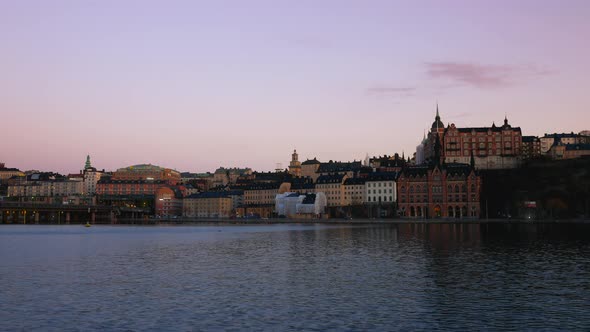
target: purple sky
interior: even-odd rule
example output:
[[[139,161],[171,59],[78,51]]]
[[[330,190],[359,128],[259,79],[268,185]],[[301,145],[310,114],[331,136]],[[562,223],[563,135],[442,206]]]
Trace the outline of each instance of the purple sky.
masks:
[[[433,120],[437,100],[444,124],[455,123],[461,127],[500,124],[506,113],[512,125],[522,127],[524,135],[541,135],[547,132],[577,132],[590,128],[590,46],[590,1],[276,1],[4,1],[0,2],[0,110],[1,114],[0,159],[9,167],[74,172],[82,168],[87,154],[91,155],[94,167],[110,170],[144,162],[191,172],[213,171],[220,166],[252,167],[257,170],[272,170],[279,161],[285,168],[295,147],[303,159],[317,157],[321,160],[350,160],[403,151],[410,156]]]

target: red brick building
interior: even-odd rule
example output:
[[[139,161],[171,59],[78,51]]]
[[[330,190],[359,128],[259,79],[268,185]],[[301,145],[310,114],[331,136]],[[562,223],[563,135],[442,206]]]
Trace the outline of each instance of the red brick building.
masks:
[[[522,135],[520,127],[512,127],[505,117],[503,126],[497,126],[493,123],[491,127],[472,127],[458,128],[453,122],[445,127],[441,120],[437,106],[436,116],[423,147],[425,162],[434,162],[434,150],[438,140],[442,148],[440,156],[440,162],[453,163],[469,163],[473,153],[476,169],[490,169],[513,168],[520,166],[522,158]]]
[[[472,165],[466,164],[451,163],[439,165],[435,164],[416,166],[410,166],[403,169],[397,181],[398,199],[398,210],[401,216],[413,218],[439,218],[443,217],[460,218],[480,218],[480,199],[481,179]]]

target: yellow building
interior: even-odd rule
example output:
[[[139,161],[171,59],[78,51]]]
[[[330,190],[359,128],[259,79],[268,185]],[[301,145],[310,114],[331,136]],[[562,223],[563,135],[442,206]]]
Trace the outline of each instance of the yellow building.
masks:
[[[341,206],[345,206],[345,192],[344,183],[348,176],[344,174],[335,174],[333,175],[323,175],[319,177],[316,182],[315,190],[317,193],[322,192],[325,194],[327,201],[327,207]]]
[[[303,177],[307,177],[312,178],[314,182],[316,181],[319,176],[317,172],[318,168],[319,168],[321,163],[315,158],[313,159],[309,159],[301,163],[301,176]]]
[[[345,206],[358,205],[362,205],[366,200],[366,195],[365,184],[366,180],[363,178],[347,178],[344,183],[344,194],[343,205]]]
[[[112,180],[117,181],[143,181],[147,180],[154,181],[163,181],[170,185],[175,185],[181,182],[181,175],[178,171],[149,164],[140,164],[118,169],[112,176]]]
[[[228,196],[226,192],[204,192],[206,193],[194,194],[183,199],[183,216],[187,217],[204,218],[227,218],[233,215],[232,198]]]
[[[15,176],[23,177],[25,174],[19,170],[15,168],[6,168],[4,163],[0,163],[0,183],[5,182],[9,179]]]

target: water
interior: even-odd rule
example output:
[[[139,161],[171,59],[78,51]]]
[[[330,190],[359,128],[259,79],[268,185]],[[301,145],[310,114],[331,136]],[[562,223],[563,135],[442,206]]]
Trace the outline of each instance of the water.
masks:
[[[0,330],[80,331],[97,330],[119,331],[140,330],[163,331],[203,330],[337,331],[396,330],[590,330],[590,229],[589,225],[392,225],[374,226],[280,225],[189,227],[63,226],[0,226]]]

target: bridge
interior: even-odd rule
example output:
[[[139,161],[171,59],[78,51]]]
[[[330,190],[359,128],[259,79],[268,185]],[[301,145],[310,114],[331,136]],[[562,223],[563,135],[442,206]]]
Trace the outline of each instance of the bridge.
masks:
[[[117,223],[117,216],[119,213],[115,207],[102,205],[75,205],[51,204],[32,202],[12,202],[0,201],[0,212],[1,216],[0,223],[5,224],[77,224],[88,223],[113,224]]]

